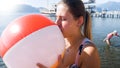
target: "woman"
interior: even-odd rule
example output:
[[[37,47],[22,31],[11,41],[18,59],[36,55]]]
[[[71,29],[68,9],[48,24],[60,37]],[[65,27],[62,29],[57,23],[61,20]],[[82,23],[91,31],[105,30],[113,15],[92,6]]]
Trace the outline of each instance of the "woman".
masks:
[[[57,18],[56,23],[58,25],[62,32],[64,36],[66,44],[66,48],[65,53],[63,59],[61,59],[60,64],[59,62],[58,68],[100,68],[100,60],[97,48],[95,46],[92,41],[89,41],[92,39],[91,34],[91,24],[90,17],[89,13],[85,11],[85,8],[83,2],[80,0],[62,0],[58,3],[57,7],[57,11],[56,14]],[[42,65],[40,64],[37,65],[40,67],[42,67]]]
[[[110,39],[114,36],[120,37],[117,31],[115,29],[114,31],[108,34],[107,35],[105,39],[103,41],[107,43],[107,45],[111,45]]]

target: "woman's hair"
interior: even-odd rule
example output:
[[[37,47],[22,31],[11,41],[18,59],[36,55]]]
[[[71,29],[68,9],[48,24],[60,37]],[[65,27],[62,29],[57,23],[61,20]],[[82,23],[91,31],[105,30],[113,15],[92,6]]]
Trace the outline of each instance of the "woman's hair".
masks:
[[[88,13],[85,9],[85,7],[82,1],[80,0],[62,0],[57,4],[63,4],[67,5],[71,14],[73,15],[74,19],[79,19],[82,15],[84,19],[83,28],[83,32],[84,36],[90,39],[92,39],[91,26],[91,18],[89,12]]]

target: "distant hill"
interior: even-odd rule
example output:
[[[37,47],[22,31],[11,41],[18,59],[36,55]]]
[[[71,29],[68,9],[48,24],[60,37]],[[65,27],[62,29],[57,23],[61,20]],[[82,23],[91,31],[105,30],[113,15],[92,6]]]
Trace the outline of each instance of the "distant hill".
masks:
[[[48,9],[43,7],[39,7],[38,9],[42,12],[48,12],[49,10]]]
[[[40,12],[38,8],[37,10],[37,8],[30,5],[22,4],[18,4],[20,5],[16,5],[16,7],[15,7],[13,12],[18,13],[39,13]]]
[[[120,2],[116,2],[110,1],[109,2],[102,4],[96,6],[97,10],[100,11],[104,9],[104,10],[113,11],[120,11]]]

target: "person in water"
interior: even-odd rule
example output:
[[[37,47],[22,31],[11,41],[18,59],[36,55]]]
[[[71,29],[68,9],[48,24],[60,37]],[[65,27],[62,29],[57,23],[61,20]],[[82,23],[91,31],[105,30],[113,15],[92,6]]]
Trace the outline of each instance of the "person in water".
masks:
[[[55,24],[56,23],[59,27],[61,30],[61,31],[63,34],[65,40],[66,46],[63,58],[59,61],[59,64],[57,68],[100,68],[100,59],[98,51],[96,46],[92,41],[91,24],[91,18],[89,14],[90,13],[86,11],[85,8],[84,4],[83,4],[82,0],[62,0],[58,3],[57,7],[56,18],[57,16]],[[46,68],[45,65],[39,64],[41,63],[37,63],[37,66],[41,68]]]
[[[114,36],[120,37],[117,31],[115,29],[114,31],[108,34],[107,34],[106,38],[102,41],[106,42],[107,45],[111,45],[111,43],[110,39]]]

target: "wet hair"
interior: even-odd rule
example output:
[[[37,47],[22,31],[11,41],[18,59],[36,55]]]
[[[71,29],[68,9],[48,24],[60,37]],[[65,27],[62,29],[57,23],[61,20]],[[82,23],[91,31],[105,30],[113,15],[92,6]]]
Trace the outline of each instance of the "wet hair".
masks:
[[[82,15],[84,19],[83,27],[82,25],[83,28],[83,31],[82,32],[84,36],[90,39],[92,39],[91,26],[91,18],[89,12],[85,10],[85,8],[84,3],[80,0],[62,0],[57,4],[59,5],[60,4],[64,4],[68,7],[71,14],[73,15],[74,19],[79,19]]]

